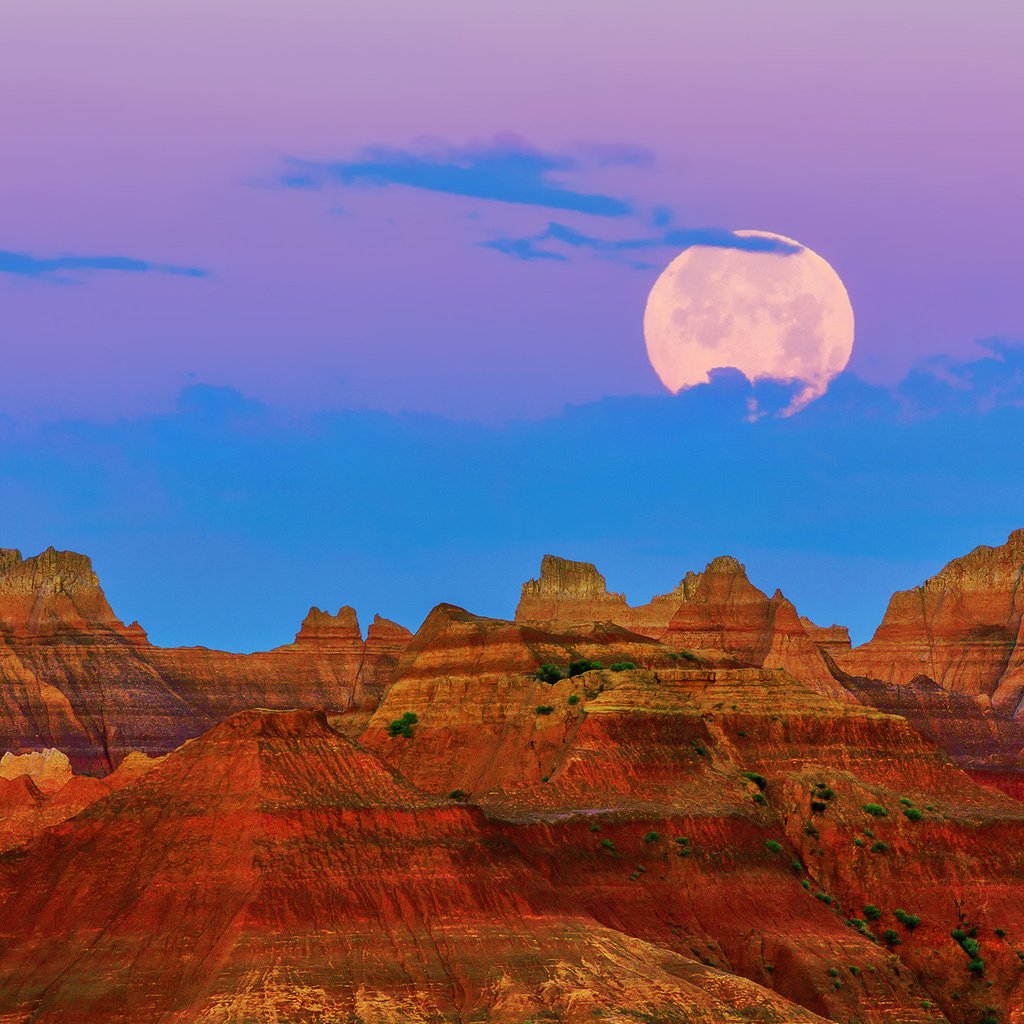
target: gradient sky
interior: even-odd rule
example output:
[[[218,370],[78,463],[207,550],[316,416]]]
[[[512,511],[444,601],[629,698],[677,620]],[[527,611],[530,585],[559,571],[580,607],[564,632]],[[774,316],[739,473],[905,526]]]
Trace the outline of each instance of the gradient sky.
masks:
[[[983,439],[997,415],[1013,418],[1018,396],[991,379],[1010,372],[1004,350],[987,359],[982,339],[1024,339],[1020,285],[1024,198],[1019,122],[1024,6],[1006,2],[593,2],[415,2],[14,0],[0,14],[0,356],[0,543],[33,550],[51,543],[94,552],[126,618],[140,617],[158,640],[256,647],[286,639],[304,602],[364,601],[413,624],[433,600],[466,598],[484,612],[508,613],[524,570],[548,548],[604,560],[643,599],[725,548],[754,559],[769,590],[779,584],[829,619],[847,617],[863,637],[880,616],[885,593],[1024,519],[1016,491],[998,511],[934,510],[939,484],[963,492],[965,467],[936,467],[928,446],[960,435]],[[743,500],[744,475],[770,489],[773,472],[789,491],[773,507],[782,518],[857,485],[841,463],[790,440],[824,411],[800,413],[804,426],[694,421],[691,394],[671,406],[646,359],[640,327],[645,296],[660,270],[685,244],[742,229],[778,231],[822,253],[846,281],[858,323],[849,385],[865,404],[831,401],[828,424],[806,435],[821,446],[870,420],[880,432],[878,477],[932,495],[931,506],[898,503],[884,523],[821,510],[845,536],[828,540],[820,522],[783,535],[750,516],[721,514]],[[239,453],[230,433],[196,433],[196,395],[253,404],[274,485],[261,497],[250,475],[229,500],[209,469],[259,457]],[[588,465],[598,479],[520,478],[524,451],[539,468],[569,444],[599,450],[628,425],[637,448],[662,452],[661,471],[623,451]],[[579,497],[594,488],[653,492],[612,522]],[[387,538],[353,508],[400,502],[413,493],[424,514],[389,512]],[[536,490],[577,507],[545,531],[528,510]],[[871,579],[831,605],[819,577],[825,566]],[[318,486],[335,497],[335,516],[316,515],[314,556],[303,515]],[[467,550],[490,573],[487,586],[445,567]],[[218,593],[189,594],[190,582],[225,564]],[[796,452],[832,468],[828,479],[796,472]],[[707,489],[703,517],[681,512],[694,489]],[[449,480],[417,477],[432,461],[447,468]],[[920,381],[954,380],[920,402]],[[752,449],[763,463],[754,474],[737,457]],[[715,456],[738,477],[722,489]],[[277,586],[251,587],[269,565]],[[651,482],[656,471],[673,475],[675,489]],[[441,514],[449,500],[463,503],[466,515]],[[517,535],[516,508],[533,524]],[[884,460],[904,449],[903,468]],[[698,447],[700,474],[686,467]]]

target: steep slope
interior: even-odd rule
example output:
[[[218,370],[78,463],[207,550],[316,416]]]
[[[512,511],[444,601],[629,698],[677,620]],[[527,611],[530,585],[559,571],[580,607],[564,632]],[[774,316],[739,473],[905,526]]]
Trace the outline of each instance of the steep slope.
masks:
[[[670,648],[689,650],[712,657],[730,656],[746,664],[784,669],[823,694],[849,697],[824,660],[818,645],[835,644],[836,637],[800,618],[792,604],[778,591],[770,598],[751,584],[741,563],[728,555],[713,559],[702,573],[688,573],[676,588],[644,605],[629,607],[621,594],[608,594],[604,578],[591,563],[573,562],[547,555],[542,561],[540,577],[524,583],[515,621],[539,623],[549,629],[605,620],[659,640]]]
[[[1024,567],[1024,529],[1011,533],[1005,544],[995,547],[980,546],[967,555],[954,560],[920,586],[894,595],[872,640],[846,654],[836,653],[836,661],[847,673],[904,685],[922,674],[950,691],[989,700],[995,709],[1011,716],[1021,716],[1024,687],[1024,645],[1020,644],[1024,595],[1020,586]]]
[[[368,712],[375,706],[410,633],[378,617],[364,643],[353,609],[344,608],[335,616],[312,609],[294,643],[263,653],[241,655],[198,648],[162,649],[150,644],[138,623],[126,627],[112,611],[87,557],[51,549],[26,560],[16,550],[0,550],[0,750],[19,752],[54,746],[68,755],[75,770],[101,774],[114,769],[131,750],[163,754],[237,710],[256,706],[283,708],[302,706],[341,709],[356,706]]]
[[[488,1020],[518,1024],[525,1019],[726,1022],[809,1022],[820,1019],[760,986],[600,924],[575,906],[479,811],[419,792],[366,751],[331,731],[323,714],[250,712],[235,717],[175,754],[140,782],[113,795],[0,864],[0,1020],[15,1022],[148,1022]]]
[[[528,655],[487,661],[487,650],[508,649],[514,625],[440,610],[428,635],[418,635],[361,740],[421,787],[477,804],[504,825],[509,839],[604,924],[746,976],[833,1020],[937,1020],[940,1005],[951,1020],[975,1022],[988,1006],[1022,1012],[1024,977],[1016,950],[1024,951],[1024,805],[976,785],[902,718],[817,693],[781,670],[714,665],[589,672],[548,685],[533,678]],[[966,953],[948,936],[960,926],[978,928],[986,963],[983,975],[972,974]],[[880,922],[854,925],[867,905],[879,906]],[[474,636],[474,652],[459,666],[460,636]],[[409,712],[417,716],[406,731],[388,728]],[[903,924],[896,911],[922,919],[913,929]]]

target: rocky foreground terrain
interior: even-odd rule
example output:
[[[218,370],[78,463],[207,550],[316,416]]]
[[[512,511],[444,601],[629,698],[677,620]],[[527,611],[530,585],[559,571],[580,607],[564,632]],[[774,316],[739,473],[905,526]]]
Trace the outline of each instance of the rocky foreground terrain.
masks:
[[[116,618],[85,556],[50,550],[34,558],[0,552],[0,1024],[286,1024],[458,1021],[533,1022],[1024,1022],[1024,596],[1024,531],[997,548],[978,548],[914,590],[895,595],[872,642],[852,649],[845,629],[812,624],[780,593],[763,595],[733,558],[721,557],[644,606],[629,606],[591,565],[546,557],[510,622],[439,604],[415,633],[378,617],[364,636],[352,610],[310,612],[292,644],[254,655],[153,647],[140,627]]]

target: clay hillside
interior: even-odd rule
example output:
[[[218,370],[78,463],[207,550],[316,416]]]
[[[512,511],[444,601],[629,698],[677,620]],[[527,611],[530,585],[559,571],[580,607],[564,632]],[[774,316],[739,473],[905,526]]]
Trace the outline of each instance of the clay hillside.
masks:
[[[156,647],[112,612],[87,557],[49,550],[34,558],[0,552],[0,1024],[388,1024],[402,1022],[707,1022],[1024,1023],[1024,662],[1022,639],[1024,532],[1000,547],[976,549],[912,591],[895,595],[873,640],[854,650],[844,628],[812,624],[782,595],[759,592],[736,559],[721,556],[646,605],[630,606],[591,565],[546,556],[511,621],[480,617],[453,605],[437,605],[415,634],[378,617],[364,635],[352,610],[310,612],[292,644],[254,655]]]

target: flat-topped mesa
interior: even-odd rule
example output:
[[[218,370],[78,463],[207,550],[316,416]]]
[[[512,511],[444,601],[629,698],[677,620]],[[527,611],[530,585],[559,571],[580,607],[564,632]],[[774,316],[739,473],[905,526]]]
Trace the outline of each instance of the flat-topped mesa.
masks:
[[[516,621],[560,621],[565,622],[618,620],[628,609],[624,595],[608,592],[605,579],[592,563],[573,561],[546,554],[542,559],[540,577],[523,583],[521,599],[515,615]]]
[[[922,674],[951,691],[989,698],[998,710],[1019,717],[1024,714],[1024,641],[1022,634],[1024,599],[1021,583],[1024,578],[1024,529],[1012,532],[1005,543],[995,547],[981,546],[947,564],[941,571],[917,587],[893,595],[884,616],[871,641],[836,659],[842,669],[852,674],[904,685]]]
[[[56,550],[51,546],[37,556],[24,559],[16,549],[0,549],[0,631],[36,636],[48,636],[69,632],[112,630],[129,639],[145,643],[145,635],[137,623],[127,626],[116,616],[108,603],[88,557],[74,552]]]

